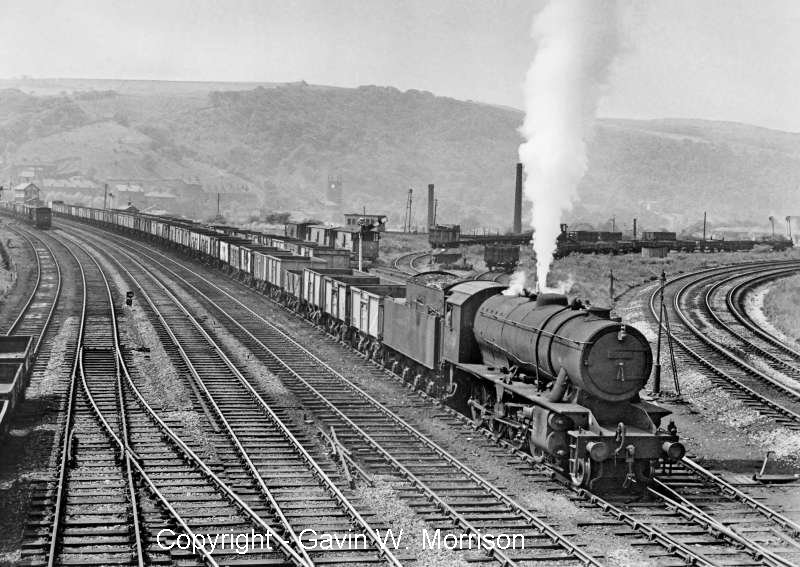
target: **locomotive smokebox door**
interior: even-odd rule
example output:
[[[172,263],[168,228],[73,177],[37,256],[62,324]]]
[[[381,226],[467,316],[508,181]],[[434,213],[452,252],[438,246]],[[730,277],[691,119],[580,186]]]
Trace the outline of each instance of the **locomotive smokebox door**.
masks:
[[[132,291],[127,291],[126,294],[126,298],[125,302],[127,306],[132,306],[132,302],[134,297],[134,292]]]

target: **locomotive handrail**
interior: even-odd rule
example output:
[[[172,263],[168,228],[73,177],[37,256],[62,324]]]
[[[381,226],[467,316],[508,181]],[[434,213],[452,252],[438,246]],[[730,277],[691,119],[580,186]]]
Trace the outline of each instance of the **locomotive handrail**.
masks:
[[[579,346],[595,345],[595,341],[580,341],[573,339],[529,325],[515,321],[506,319],[501,319],[496,315],[482,311],[481,310],[480,315],[508,325],[529,331],[551,338],[556,338],[573,344]],[[564,310],[560,310],[553,315],[563,312],[562,311]],[[569,309],[568,307],[564,309]]]

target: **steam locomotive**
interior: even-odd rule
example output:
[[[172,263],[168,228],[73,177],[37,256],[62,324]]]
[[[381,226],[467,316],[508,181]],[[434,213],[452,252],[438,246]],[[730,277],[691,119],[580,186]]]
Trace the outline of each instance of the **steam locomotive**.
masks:
[[[638,330],[610,317],[609,309],[595,308],[584,309],[580,302],[569,304],[565,296],[557,294],[526,295],[509,298],[491,287],[474,294],[474,308],[460,307],[474,316],[472,327],[479,362],[453,361],[453,370],[457,379],[473,390],[468,403],[474,418],[487,423],[496,432],[526,446],[536,461],[550,460],[568,472],[574,485],[594,487],[599,483],[621,479],[624,487],[647,485],[657,462],[681,460],[685,453],[673,421],[664,430],[661,420],[671,412],[640,399],[639,393],[649,378],[652,367],[652,353],[648,341]]]
[[[638,397],[652,370],[652,355],[649,343],[639,331],[611,317],[608,309],[586,308],[578,301],[569,302],[565,296],[546,293],[508,296],[500,283],[462,279],[445,271],[416,274],[403,285],[386,285],[373,275],[333,264],[321,247],[301,254],[290,236],[257,233],[241,238],[199,223],[126,211],[111,211],[54,203],[53,213],[156,243],[219,268],[287,306],[408,382],[472,417],[474,423],[530,452],[536,461],[547,461],[571,478],[576,487],[646,487],[656,464],[681,460],[685,452],[672,421],[664,428],[662,421],[670,412]]]

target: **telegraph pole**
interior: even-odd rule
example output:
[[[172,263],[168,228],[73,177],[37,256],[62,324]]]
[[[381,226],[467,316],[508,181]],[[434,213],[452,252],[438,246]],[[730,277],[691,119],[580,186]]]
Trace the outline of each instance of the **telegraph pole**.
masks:
[[[107,209],[108,189],[108,185],[106,182],[104,185],[104,205],[103,210]]]

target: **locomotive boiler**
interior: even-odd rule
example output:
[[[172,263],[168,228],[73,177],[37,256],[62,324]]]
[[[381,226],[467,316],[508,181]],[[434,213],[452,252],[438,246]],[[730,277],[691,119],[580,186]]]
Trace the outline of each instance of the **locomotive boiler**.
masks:
[[[646,338],[636,329],[611,318],[608,309],[586,308],[576,302],[569,304],[564,295],[506,296],[497,289],[483,289],[472,308],[472,329],[462,328],[462,334],[469,334],[477,352],[473,360],[453,360],[453,378],[467,394],[466,403],[475,420],[491,428],[496,434],[527,448],[537,461],[548,460],[569,474],[574,484],[596,488],[602,483],[628,487],[647,484],[657,462],[681,460],[685,451],[673,422],[665,429],[660,422],[671,412],[640,399],[639,392],[646,384],[652,368],[652,353]],[[470,303],[459,299],[462,306]]]

